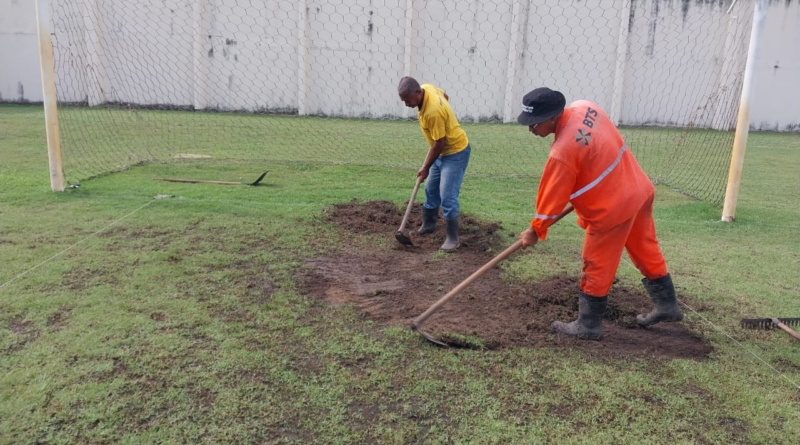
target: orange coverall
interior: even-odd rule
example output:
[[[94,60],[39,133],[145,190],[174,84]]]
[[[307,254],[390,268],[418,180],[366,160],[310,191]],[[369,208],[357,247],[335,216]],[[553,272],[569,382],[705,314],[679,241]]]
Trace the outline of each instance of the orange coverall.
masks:
[[[578,100],[567,106],[556,124],[555,137],[542,176],[536,199],[536,214],[530,225],[541,240],[546,239],[548,229],[555,217],[571,202],[578,217],[578,225],[586,231],[583,247],[583,270],[580,286],[581,291],[590,296],[603,297],[608,294],[620,262],[623,248],[627,250],[634,264],[647,279],[656,279],[667,275],[667,266],[657,240],[652,212],[654,195],[654,186],[639,165],[614,124],[597,104],[586,100]]]

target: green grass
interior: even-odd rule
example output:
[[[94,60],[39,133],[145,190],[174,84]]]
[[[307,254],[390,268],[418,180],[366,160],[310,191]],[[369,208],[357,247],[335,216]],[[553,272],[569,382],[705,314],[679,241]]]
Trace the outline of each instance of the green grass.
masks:
[[[258,146],[248,162],[246,146],[236,153],[217,151],[211,146],[190,152],[213,155],[209,160],[151,163],[83,182],[79,189],[56,194],[49,191],[42,113],[35,107],[1,106],[0,111],[0,337],[0,444],[37,443],[716,443],[798,443],[800,427],[800,347],[783,332],[742,331],[737,327],[740,317],[800,316],[800,210],[797,206],[800,135],[751,132],[736,223],[720,223],[720,208],[659,186],[655,213],[660,239],[679,291],[705,307],[700,313],[687,312],[687,324],[707,337],[716,350],[710,360],[595,360],[578,351],[560,349],[448,350],[434,348],[408,329],[384,326],[362,318],[353,307],[325,305],[302,294],[293,276],[304,260],[358,242],[321,219],[326,206],[354,199],[405,201],[413,184],[412,154],[422,145],[422,136],[406,123],[386,122],[367,132],[384,151],[405,160],[388,168],[354,161],[326,163],[323,154],[294,161],[265,155]],[[462,193],[463,211],[481,219],[501,222],[508,241],[527,224],[546,147],[512,125],[479,124],[479,135],[533,155],[516,159],[533,174],[497,177],[478,169],[466,179]],[[559,274],[579,274],[581,233],[570,216],[553,229],[548,241],[502,265],[509,278],[533,280]],[[161,176],[252,181],[264,169],[271,170],[263,188],[204,186],[154,181]],[[618,275],[626,284],[635,285],[637,271],[625,260]],[[402,132],[403,145],[385,146],[380,133]],[[275,150],[285,139],[262,144]]]

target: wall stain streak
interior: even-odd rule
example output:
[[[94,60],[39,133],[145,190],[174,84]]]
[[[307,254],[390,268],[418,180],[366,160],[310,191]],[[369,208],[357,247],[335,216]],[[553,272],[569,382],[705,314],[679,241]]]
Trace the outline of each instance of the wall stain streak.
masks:
[[[682,0],[681,10],[682,12],[682,20],[685,25],[686,21],[688,14],[690,4],[691,0]]]
[[[660,8],[660,2],[656,0],[653,3],[653,7],[650,20],[648,32],[648,42],[646,46],[646,55],[651,56],[654,54],[655,39],[656,35],[657,25]]]

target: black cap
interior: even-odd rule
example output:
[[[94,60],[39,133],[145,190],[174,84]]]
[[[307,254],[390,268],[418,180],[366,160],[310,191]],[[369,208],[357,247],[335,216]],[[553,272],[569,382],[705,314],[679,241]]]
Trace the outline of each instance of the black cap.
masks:
[[[546,87],[540,87],[529,92],[523,97],[523,101],[522,111],[517,120],[519,124],[530,126],[531,125],[540,123],[560,114],[563,110],[566,103],[564,95],[561,92],[552,90]]]

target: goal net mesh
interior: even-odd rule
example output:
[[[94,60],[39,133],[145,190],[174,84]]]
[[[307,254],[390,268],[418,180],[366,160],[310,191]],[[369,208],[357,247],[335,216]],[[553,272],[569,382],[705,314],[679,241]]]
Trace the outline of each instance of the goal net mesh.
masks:
[[[619,124],[628,145],[654,181],[714,204],[722,203],[750,28],[752,2],[628,0],[426,0],[141,0],[134,2],[104,2],[93,0],[51,0],[51,12],[63,157],[68,183],[77,182],[142,163],[197,156],[226,160],[327,163],[380,166],[413,171],[423,162],[427,147],[416,123],[416,113],[398,100],[397,83],[406,74],[444,89],[474,148],[468,174],[505,178],[538,176],[545,160],[549,141],[539,140],[515,122],[525,92],[543,85],[562,91],[569,101],[586,98],[599,104]]]

